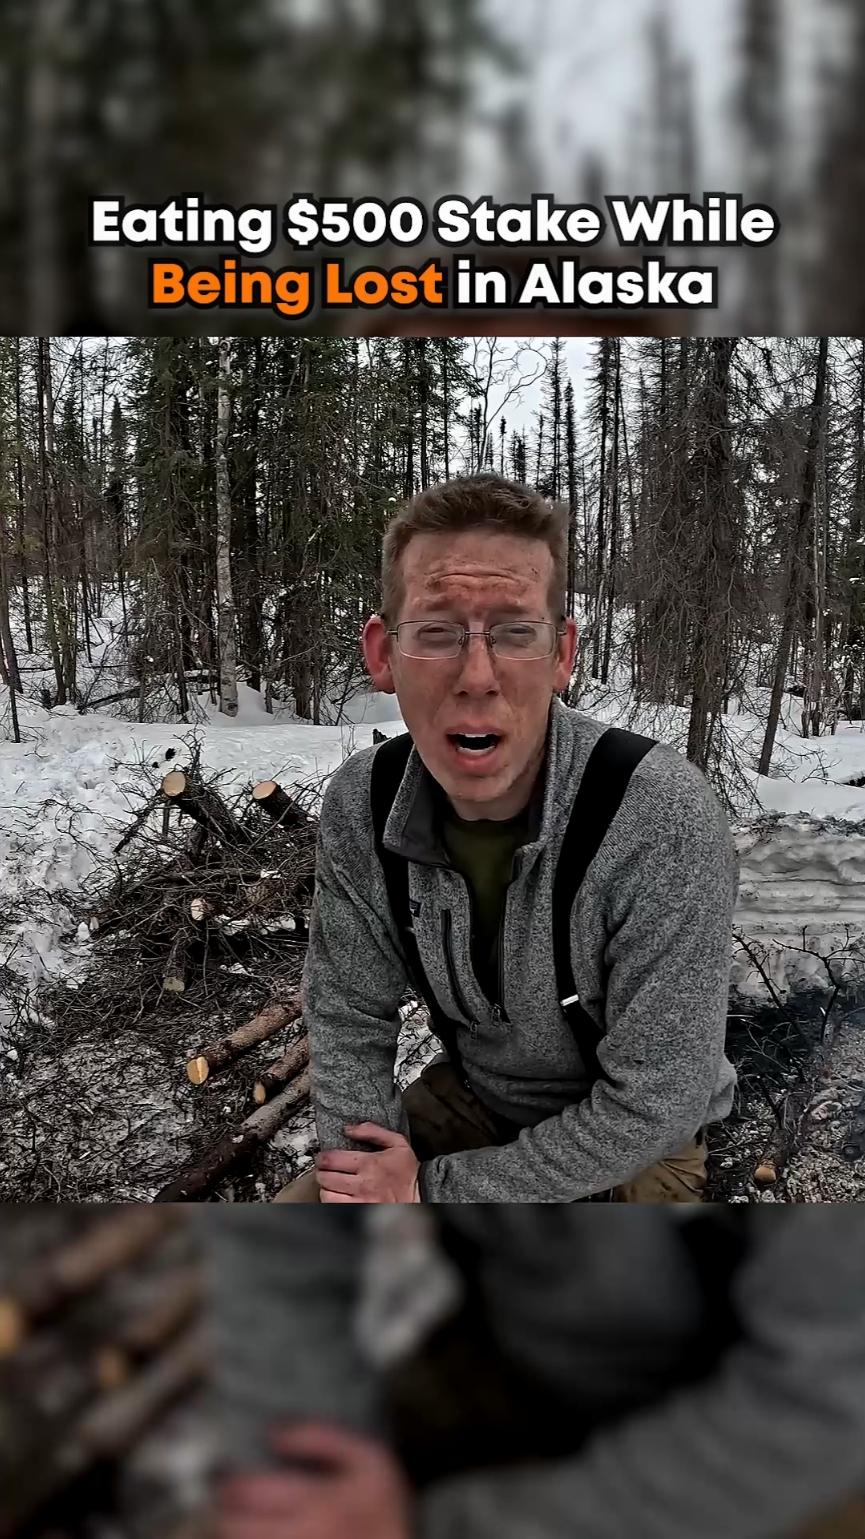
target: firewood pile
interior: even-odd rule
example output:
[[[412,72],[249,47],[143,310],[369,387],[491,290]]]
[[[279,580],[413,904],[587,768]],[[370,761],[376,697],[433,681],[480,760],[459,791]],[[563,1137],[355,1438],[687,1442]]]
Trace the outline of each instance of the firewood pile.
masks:
[[[207,1363],[203,1281],[193,1232],[183,1211],[146,1207],[91,1209],[6,1209],[0,1280],[0,1539],[78,1539],[86,1534],[160,1535],[162,1539],[194,1539],[205,1492],[210,1451],[203,1392]],[[184,1465],[170,1471],[165,1455],[166,1438],[184,1444]]]
[[[287,937],[305,947],[314,876],[316,820],[273,779],[254,784],[240,810],[230,808],[214,784],[204,784],[195,761],[189,770],[173,769],[162,779],[157,793],[166,825],[174,814],[191,826],[184,845],[171,862],[125,885],[121,881],[88,922],[93,935],[128,935],[131,926],[161,968],[161,996],[184,996],[197,970],[223,958],[222,966],[244,965],[248,972],[252,958],[268,963],[268,977],[274,979],[273,953]],[[198,1045],[186,1059],[186,1079],[196,1088],[231,1069],[250,1052],[283,1036],[281,1052],[262,1063],[251,1085],[240,1093],[251,1101],[248,1114],[230,1123],[154,1197],[164,1203],[206,1197],[220,1180],[243,1163],[280,1129],[309,1096],[308,1047],[300,1024],[300,993],[272,987],[269,998],[252,1017],[217,1039]],[[141,809],[141,822],[153,806]],[[135,826],[123,838],[135,837]]]
[[[39,1028],[22,1035],[9,1116],[0,1120],[0,1197],[15,1200],[178,1200],[226,1195],[261,1200],[290,1175],[292,1154],[268,1149],[273,1136],[309,1099],[308,1053],[300,1017],[300,986],[314,878],[317,785],[288,792],[273,779],[249,785],[230,801],[215,780],[205,782],[194,745],[183,765],[151,780],[136,814],[120,832],[113,867],[94,880],[76,915],[86,957],[84,975],[42,987]],[[245,1185],[225,1191],[224,1180],[238,1170]]]
[[[316,821],[298,799],[291,798],[276,781],[266,780],[252,787],[232,808],[213,782],[204,782],[195,753],[188,769],[172,769],[158,784],[116,846],[116,855],[150,831],[142,857],[128,861],[87,915],[87,928],[96,943],[112,940],[137,949],[142,964],[150,963],[152,976],[145,979],[146,996],[152,1006],[162,994],[183,995],[209,966],[242,964],[249,955],[274,958],[282,938],[304,939],[314,877]],[[153,850],[152,820],[161,811],[161,836],[157,850]]]

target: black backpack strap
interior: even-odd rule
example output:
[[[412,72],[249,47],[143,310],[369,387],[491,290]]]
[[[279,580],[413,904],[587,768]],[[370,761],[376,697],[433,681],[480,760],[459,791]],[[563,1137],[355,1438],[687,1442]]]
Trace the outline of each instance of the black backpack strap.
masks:
[[[431,1028],[441,1041],[455,1069],[462,1075],[462,1067],[457,1044],[458,1025],[443,1013],[426,977],[413,929],[409,897],[409,862],[386,848],[383,841],[386,823],[407,766],[413,743],[411,736],[406,733],[386,740],[378,746],[372,762],[370,793],[376,852],[382,865],[390,908],[397,927],[410,978],[429,1011]]]
[[[571,917],[574,901],[587,871],[620,807],[633,771],[655,744],[654,740],[617,728],[608,728],[597,741],[589,756],[573,805],[558,860],[553,889],[553,940],[558,999],[576,1039],[581,1056],[592,1081],[602,1076],[596,1048],[601,1035],[594,1021],[579,1003],[571,955]]]

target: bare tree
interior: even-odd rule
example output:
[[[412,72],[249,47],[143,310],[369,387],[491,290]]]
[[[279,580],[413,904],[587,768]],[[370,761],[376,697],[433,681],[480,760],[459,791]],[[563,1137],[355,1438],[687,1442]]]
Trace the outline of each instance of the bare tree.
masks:
[[[228,468],[228,443],[231,408],[231,339],[223,336],[219,343],[219,381],[218,385],[216,491],[217,504],[216,571],[220,697],[220,711],[229,716],[237,716],[238,707],[236,648],[236,616],[232,584],[231,557],[232,512]]]
[[[781,703],[799,607],[804,563],[807,558],[807,542],[809,526],[812,517],[826,392],[828,349],[828,338],[822,337],[819,341],[808,441],[804,459],[801,492],[791,536],[784,584],[782,624],[777,651],[767,724],[757,772],[768,775],[780,715]]]

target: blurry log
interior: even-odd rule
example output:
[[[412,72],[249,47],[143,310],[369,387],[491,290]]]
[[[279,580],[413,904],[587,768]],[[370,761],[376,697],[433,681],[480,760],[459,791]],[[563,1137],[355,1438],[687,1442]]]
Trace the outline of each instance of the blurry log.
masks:
[[[257,1105],[262,1105],[309,1063],[309,1043],[305,1034],[283,1057],[272,1064],[262,1074],[256,1082],[254,1088],[254,1099]]]
[[[224,844],[235,848],[247,846],[251,843],[251,835],[237,821],[214,788],[194,783],[183,771],[171,771],[164,777],[161,784],[162,795]]]
[[[256,1149],[266,1143],[308,1097],[310,1088],[309,1072],[304,1072],[273,1100],[259,1108],[241,1123],[230,1128],[196,1161],[192,1163],[173,1181],[154,1197],[155,1203],[172,1203],[197,1199],[203,1196],[226,1174]]]
[[[134,1362],[153,1356],[185,1326],[202,1304],[202,1274],[199,1267],[192,1266],[166,1274],[148,1301],[135,1307],[135,1312],[109,1333],[109,1339],[96,1349],[94,1360],[98,1370],[108,1371],[112,1364],[125,1364],[125,1378],[131,1373]]]
[[[68,1243],[51,1255],[12,1291],[0,1295],[0,1358],[15,1351],[26,1335],[31,1325],[53,1312],[69,1299],[87,1291],[111,1272],[133,1261],[156,1241],[175,1218],[171,1215],[155,1215],[150,1207],[132,1207],[119,1210],[106,1219],[101,1219],[80,1238]]]
[[[287,1024],[298,1018],[301,1012],[300,996],[285,1004],[271,1003],[250,1021],[219,1041],[201,1048],[198,1053],[189,1059],[186,1066],[188,1078],[193,1085],[200,1085],[213,1073],[217,1072],[229,1065],[245,1052],[266,1040]]]
[[[187,937],[185,932],[181,929],[177,933],[171,947],[163,976],[163,991],[177,994],[185,992],[186,983]]]
[[[207,1355],[204,1338],[198,1331],[185,1335],[119,1389],[99,1397],[54,1446],[40,1448],[39,1456],[16,1468],[14,1481],[7,1483],[0,1520],[0,1539],[13,1539],[23,1524],[34,1519],[51,1500],[99,1461],[120,1458],[171,1405],[194,1388],[205,1372]]]
[[[255,784],[252,793],[253,799],[273,820],[287,827],[297,827],[306,826],[310,821],[309,814],[289,796],[278,783],[272,780],[266,780]]]
[[[189,907],[190,916],[196,924],[200,924],[216,916],[218,912],[216,905],[206,898],[196,897],[191,900]]]

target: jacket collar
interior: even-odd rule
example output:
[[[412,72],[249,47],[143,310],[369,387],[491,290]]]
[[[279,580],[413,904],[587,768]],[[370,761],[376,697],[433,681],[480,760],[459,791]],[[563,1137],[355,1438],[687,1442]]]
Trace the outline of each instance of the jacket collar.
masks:
[[[399,788],[385,826],[383,841],[386,848],[414,862],[433,865],[451,865],[438,832],[438,805],[443,792],[413,747]],[[532,792],[529,805],[529,842],[522,848],[534,852],[548,842],[557,817],[557,808],[561,795],[556,793],[563,776],[567,777],[572,757],[573,722],[575,714],[554,696],[549,713],[544,761]]]

